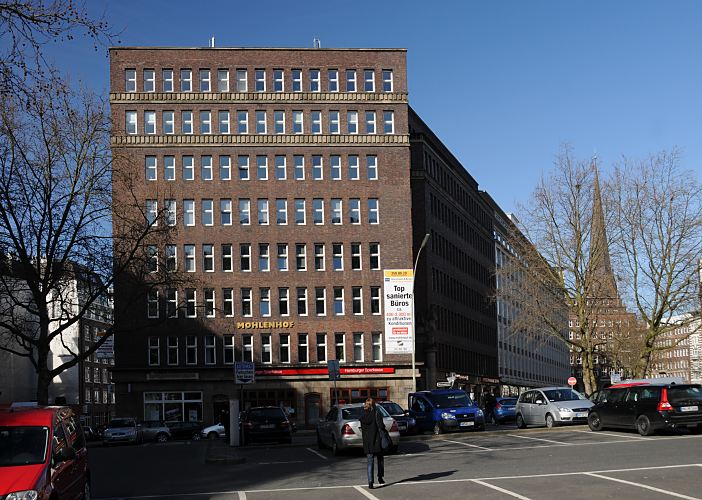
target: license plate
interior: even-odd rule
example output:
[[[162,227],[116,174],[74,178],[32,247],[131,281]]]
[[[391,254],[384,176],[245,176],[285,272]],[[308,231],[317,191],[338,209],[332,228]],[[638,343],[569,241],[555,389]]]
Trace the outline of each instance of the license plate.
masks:
[[[693,412],[698,411],[698,406],[683,406],[685,407],[680,407],[680,411],[685,412]]]
[[[470,421],[466,421],[468,422],[461,422],[458,424],[462,427],[474,426],[474,422]]]
[[[272,424],[267,424],[259,426],[261,427],[259,428],[263,429],[270,429],[274,428],[274,425]]]
[[[587,413],[582,412],[580,413],[576,413],[576,418],[583,418],[587,417]]]

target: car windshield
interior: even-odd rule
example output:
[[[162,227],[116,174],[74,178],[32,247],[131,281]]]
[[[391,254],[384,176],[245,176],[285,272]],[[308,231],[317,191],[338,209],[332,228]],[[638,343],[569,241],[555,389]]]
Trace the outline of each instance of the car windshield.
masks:
[[[352,407],[341,408],[342,416],[342,420],[356,420],[360,419],[363,413],[363,406],[352,406]],[[384,418],[390,416],[386,409],[381,405],[379,404],[375,406]]]
[[[517,401],[516,398],[514,399],[503,399],[499,401],[499,404],[502,406],[515,406]]]
[[[0,467],[29,465],[43,463],[46,458],[49,430],[47,427],[34,426],[14,426],[12,427],[0,427]]]
[[[571,389],[567,389],[557,389],[547,390],[543,391],[547,399],[552,402],[565,401],[573,401],[586,399],[579,393]]]
[[[384,402],[379,404],[391,415],[402,415],[404,414],[404,410],[396,403],[392,402]]]
[[[674,386],[667,389],[669,401],[675,402],[678,401],[702,401],[702,387],[698,386],[684,386],[676,387]]]
[[[256,421],[258,420],[271,419],[284,420],[285,416],[281,408],[256,408],[254,409],[250,409],[247,413],[247,419]]]
[[[130,419],[115,419],[110,422],[108,426],[110,428],[117,428],[134,427],[134,421]]]
[[[460,392],[455,393],[441,394],[429,394],[428,397],[436,408],[455,408],[472,406],[472,401],[466,393]]]

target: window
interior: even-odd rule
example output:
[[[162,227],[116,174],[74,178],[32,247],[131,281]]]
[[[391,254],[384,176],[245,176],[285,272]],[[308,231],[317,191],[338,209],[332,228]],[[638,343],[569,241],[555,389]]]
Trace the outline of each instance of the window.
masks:
[[[248,334],[244,334],[242,337],[242,355],[243,361],[253,362],[253,335]]]
[[[263,317],[267,317],[271,316],[270,293],[270,288],[259,288],[260,295],[259,299],[259,314]]]
[[[255,92],[266,92],[266,85],[265,70],[261,69],[255,69]]]
[[[284,71],[281,69],[273,69],[273,77],[274,89],[273,87],[274,92],[284,92]]]
[[[223,363],[229,365],[234,364],[235,359],[234,340],[234,335],[223,335]]]
[[[297,311],[298,315],[303,316],[307,316],[307,288],[303,287],[299,287],[296,289],[297,303]]]
[[[294,199],[295,209],[295,225],[305,225],[306,221],[305,216],[305,199]]]
[[[379,216],[378,199],[374,198],[368,198],[368,224],[379,224]]]
[[[337,199],[333,198],[331,201],[331,224],[342,224],[343,208],[343,204],[341,199]]]
[[[195,318],[197,314],[196,313],[196,290],[193,288],[185,288],[185,316],[189,318]]]
[[[279,361],[282,363],[290,363],[290,335],[286,333],[281,333],[279,337],[280,342],[279,347]]]
[[[160,365],[160,352],[159,337],[152,336],[148,338],[148,362],[149,366],[155,366]]]
[[[352,313],[355,315],[362,315],[363,311],[362,302],[363,304],[362,295],[362,287],[352,287]]]
[[[248,134],[248,111],[237,111],[238,134]]]
[[[309,73],[310,75],[310,92],[320,92],[320,69],[311,69]]]
[[[311,111],[311,134],[322,134],[322,111]]]
[[[347,111],[347,128],[348,134],[358,134],[358,111]]]
[[[127,134],[132,135],[137,134],[137,111],[125,111],[125,130]]]
[[[210,69],[199,69],[199,82],[200,92],[210,92],[211,90]]]
[[[278,289],[278,293],[279,301],[278,299],[279,313],[282,316],[289,316],[289,291],[287,287],[282,287]]]
[[[197,337],[193,335],[188,335],[190,336],[186,336],[186,365],[195,365],[197,362]]]
[[[193,134],[193,116],[192,111],[186,110],[181,112],[181,128],[182,134]]]
[[[379,315],[381,313],[380,304],[380,287],[376,286],[370,286],[371,295],[370,293],[371,310],[371,314],[375,315]]]
[[[247,243],[241,243],[240,246],[240,270],[244,272],[251,272],[251,245]]]
[[[348,176],[349,180],[360,180],[359,159],[358,155],[348,155]]]
[[[329,69],[328,72],[328,92],[339,92],[339,84],[338,69]]]
[[[324,225],[324,206],[323,199],[315,198],[313,201],[313,224],[318,225]]]
[[[204,295],[205,317],[215,317],[215,294],[214,289],[210,288],[204,288]]]
[[[184,250],[185,272],[195,272],[196,270],[195,245],[187,244],[184,246]]]
[[[267,199],[257,199],[257,217],[259,225],[269,225],[269,203]]]
[[[303,363],[309,363],[308,341],[308,337],[307,333],[298,333],[298,362]]]
[[[209,181],[213,180],[213,175],[212,156],[201,156],[201,179],[205,181]]]
[[[325,245],[322,243],[314,243],[314,265],[315,271],[325,271]]]
[[[326,362],[327,358],[326,341],[326,333],[316,333],[316,345],[317,361],[321,363],[322,362]]]
[[[261,243],[258,245],[259,253],[259,271],[266,272],[270,271],[270,261],[269,248],[269,244],[265,243]]]
[[[288,271],[288,245],[285,243],[277,243],[277,270],[283,272]]]
[[[279,225],[287,225],[287,199],[276,199],[276,223]]]
[[[337,155],[330,156],[331,180],[341,180],[342,176],[341,171],[341,157]]]
[[[202,224],[206,226],[213,226],[213,200],[207,199],[202,199]]]
[[[292,115],[293,133],[296,134],[303,134],[304,130],[303,129],[303,111],[292,111]]]
[[[292,72],[292,92],[302,92],[302,69],[292,69],[291,74]]]
[[[147,222],[150,226],[158,226],[158,206],[156,200],[151,200],[145,200],[146,216]]]
[[[195,226],[195,200],[183,200],[184,226]]]
[[[238,155],[238,164],[239,180],[250,180],[249,167],[249,157],[245,155]]]
[[[345,333],[334,333],[335,345],[335,358],[341,362],[345,361]]]
[[[176,178],[175,156],[164,156],[164,178],[168,181],[174,181]]]
[[[166,316],[169,318],[178,318],[178,293],[176,289],[172,288],[166,288]]]
[[[158,256],[157,247],[154,245],[148,245],[146,249],[147,262],[146,265],[147,271],[152,272],[158,272]]]
[[[203,270],[206,272],[214,272],[214,245],[210,244],[202,244],[203,258]]]
[[[136,81],[136,69],[125,69],[125,92],[137,92]]]
[[[392,70],[382,70],[383,88],[383,92],[393,92],[393,74]]]
[[[296,243],[296,271],[306,271],[306,244],[302,243]]]
[[[200,111],[199,115],[200,117],[200,134],[211,134],[211,111],[206,110],[204,111]]]
[[[369,265],[370,269],[374,270],[378,270],[381,268],[380,263],[380,244],[377,242],[370,242],[369,245]]]
[[[364,92],[375,92],[375,74],[374,70],[370,69],[366,69],[364,72]]]
[[[332,243],[332,251],[333,271],[343,271],[343,243]]]
[[[162,116],[162,130],[163,134],[171,135],[175,133],[174,111],[163,111]]]
[[[363,333],[357,332],[353,332],[353,362],[364,362],[363,351]]]
[[[174,82],[174,73],[172,69],[162,69],[162,86],[163,92],[174,92],[173,80]]]
[[[239,217],[241,225],[250,225],[250,199],[239,199]]]
[[[305,175],[304,156],[300,155],[293,155],[294,163],[294,180],[305,180]]]
[[[351,270],[362,270],[361,244],[360,243],[351,243]]]
[[[145,172],[146,180],[153,181],[157,180],[157,156],[145,156]]]
[[[218,110],[218,115],[219,133],[225,135],[230,133],[230,118],[229,111]]]
[[[183,156],[182,159],[183,176],[183,180],[190,181],[194,181],[194,160],[193,156]]]
[[[147,296],[147,318],[159,318],[159,297],[158,290],[152,290],[154,289],[148,291]]]
[[[272,362],[271,355],[271,334],[261,334],[261,362],[265,364],[269,364]]]
[[[252,317],[252,292],[251,288],[241,288],[241,315],[245,317]]]
[[[339,115],[339,111],[329,111],[329,134],[340,134]]]
[[[377,155],[366,155],[367,180],[377,180],[378,178]]]
[[[169,244],[165,246],[165,258],[166,270],[169,272],[173,272],[177,270],[177,246],[175,245]]]
[[[231,199],[220,199],[220,224],[227,226],[232,225],[232,203]]]
[[[315,311],[318,316],[322,316],[326,315],[326,287],[315,287]]]
[[[223,272],[233,272],[233,249],[232,244],[221,244],[221,267]]]
[[[376,113],[373,111],[367,111],[365,112],[366,134],[376,134]]]
[[[284,111],[274,111],[274,134],[285,134],[285,115]]]
[[[219,174],[220,180],[224,180],[226,181],[231,180],[231,159],[229,155],[223,155],[219,157]]]
[[[150,135],[156,134],[156,111],[144,111],[144,133]]]
[[[344,287],[333,287],[334,315],[344,315]]]
[[[180,92],[192,92],[192,70],[188,69],[180,69]]]
[[[222,288],[223,313],[225,317],[233,317],[234,313],[234,305],[233,288]]]
[[[384,130],[384,134],[394,134],[394,111],[384,111],[383,114]]]
[[[346,70],[346,92],[356,92],[356,70]]]
[[[256,134],[266,134],[266,111],[260,110],[255,112],[256,122]]]
[[[267,156],[261,155],[256,156],[257,168],[257,180],[268,180],[268,171]]]
[[[349,220],[351,224],[361,224],[360,199],[354,198],[350,198],[349,201]]]
[[[382,362],[382,335],[378,332],[374,332],[371,334],[372,348],[372,362]]]
[[[275,174],[276,180],[286,180],[286,157],[282,155],[275,155]]]
[[[218,90],[220,92],[229,92],[229,71],[226,69],[219,69],[217,74]]]
[[[236,74],[236,78],[237,92],[247,92],[247,70],[243,69],[237,69]]]

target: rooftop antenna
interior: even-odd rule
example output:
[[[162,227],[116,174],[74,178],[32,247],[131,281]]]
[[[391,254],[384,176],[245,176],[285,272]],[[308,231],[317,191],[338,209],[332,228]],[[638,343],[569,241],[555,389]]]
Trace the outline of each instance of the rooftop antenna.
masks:
[[[317,49],[321,48],[321,40],[315,36],[313,39],[313,48]]]
[[[209,41],[209,47],[211,48],[215,48],[215,36],[212,36]]]

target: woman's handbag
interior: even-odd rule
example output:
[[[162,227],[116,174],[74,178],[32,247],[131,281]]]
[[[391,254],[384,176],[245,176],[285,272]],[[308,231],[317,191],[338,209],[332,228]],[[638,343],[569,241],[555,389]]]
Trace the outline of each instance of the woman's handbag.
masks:
[[[379,431],[381,435],[381,447],[383,452],[387,452],[390,450],[392,446],[392,442],[388,432],[385,427],[384,424],[379,430]]]

